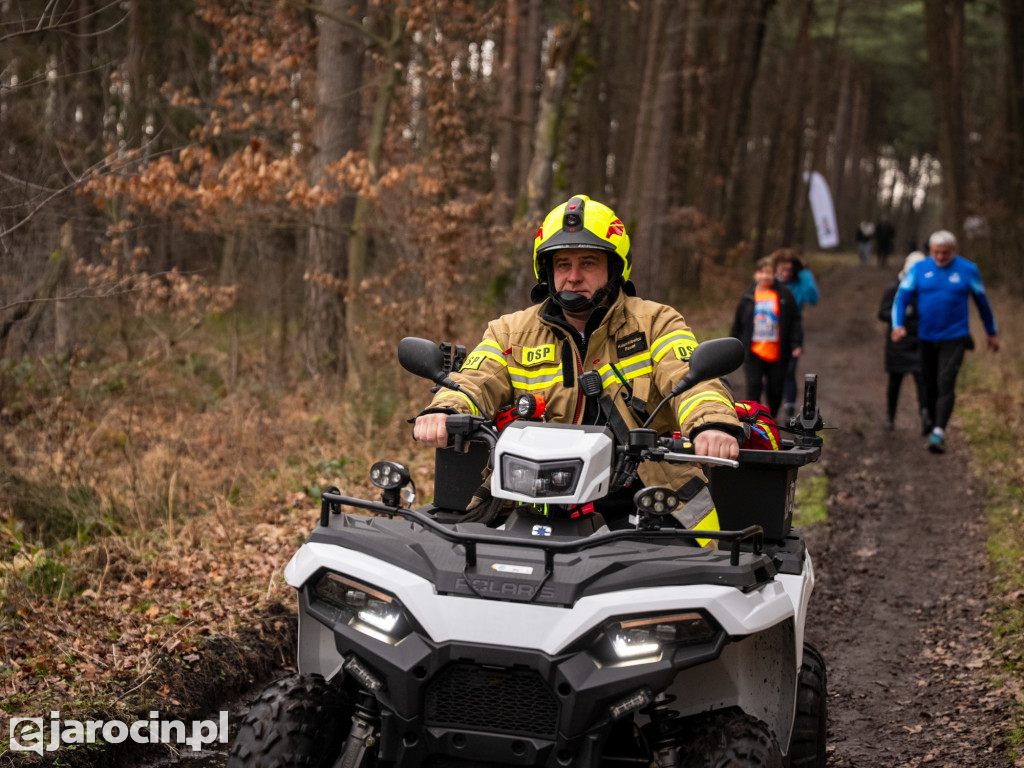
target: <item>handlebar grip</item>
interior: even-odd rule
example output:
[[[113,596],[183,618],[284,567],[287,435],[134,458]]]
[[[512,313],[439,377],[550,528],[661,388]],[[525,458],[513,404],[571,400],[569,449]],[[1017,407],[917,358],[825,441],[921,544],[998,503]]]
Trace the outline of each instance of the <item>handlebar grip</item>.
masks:
[[[806,420],[815,420],[817,412],[817,399],[816,395],[817,383],[817,374],[811,373],[807,373],[804,379],[804,397],[802,417]]]
[[[446,424],[449,436],[449,445],[460,452],[465,450],[465,443],[475,441],[486,442],[493,448],[497,438],[494,428],[488,420],[480,416],[474,416],[467,414],[452,414],[447,417]]]
[[[670,452],[665,454],[664,459],[671,462],[680,463],[688,462],[695,463],[719,465],[734,468],[739,468],[739,462],[735,460],[709,456],[700,456],[696,455],[691,452],[687,453]]]

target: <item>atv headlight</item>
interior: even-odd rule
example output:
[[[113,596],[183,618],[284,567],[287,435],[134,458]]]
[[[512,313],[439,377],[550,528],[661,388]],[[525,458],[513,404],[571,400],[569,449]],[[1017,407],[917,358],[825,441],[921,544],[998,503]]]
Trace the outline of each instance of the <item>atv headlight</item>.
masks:
[[[502,456],[502,467],[501,484],[505,490],[536,498],[546,498],[567,496],[575,493],[582,471],[583,463],[580,459],[544,461],[533,461],[506,454]]]
[[[700,644],[712,641],[718,632],[716,625],[701,612],[693,611],[679,614],[619,620],[606,625],[605,631],[615,658],[621,661],[659,655],[667,646]]]
[[[348,624],[358,630],[392,643],[397,642],[409,633],[409,624],[402,605],[396,598],[331,572],[327,572],[315,583],[314,592],[318,598],[340,609],[349,616]]]

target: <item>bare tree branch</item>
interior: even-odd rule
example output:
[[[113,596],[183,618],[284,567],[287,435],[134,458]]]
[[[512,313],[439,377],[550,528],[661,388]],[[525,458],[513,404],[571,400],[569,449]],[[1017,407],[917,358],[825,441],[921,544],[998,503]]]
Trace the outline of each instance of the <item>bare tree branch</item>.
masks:
[[[117,0],[113,1],[82,16],[68,21],[55,21],[56,8],[52,9],[49,22],[45,22],[46,16],[41,14],[34,27],[27,27],[28,20],[24,19],[19,21],[26,26],[0,36],[0,43],[53,31],[62,31],[66,32],[74,29],[74,25],[81,21],[101,14],[111,8],[117,8],[122,4]],[[77,37],[97,37],[122,24],[128,18],[129,12],[125,11],[119,20],[105,29],[96,31],[85,35],[72,31],[70,36]],[[9,22],[8,26],[12,26],[19,22]]]
[[[311,12],[357,31],[383,50],[389,50],[394,42],[378,35],[369,30],[360,22],[328,12],[320,6],[300,0],[287,0],[289,4],[296,8]]]

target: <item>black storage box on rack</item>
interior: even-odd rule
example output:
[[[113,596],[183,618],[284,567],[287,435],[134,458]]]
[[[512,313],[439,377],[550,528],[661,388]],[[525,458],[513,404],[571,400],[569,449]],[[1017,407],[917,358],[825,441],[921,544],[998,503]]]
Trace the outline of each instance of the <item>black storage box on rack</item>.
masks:
[[[751,525],[761,525],[767,540],[783,540],[791,530],[796,480],[799,467],[818,460],[821,450],[820,446],[806,447],[783,444],[785,448],[779,451],[740,449],[740,468],[711,466],[708,472],[711,490],[722,530],[738,530]]]

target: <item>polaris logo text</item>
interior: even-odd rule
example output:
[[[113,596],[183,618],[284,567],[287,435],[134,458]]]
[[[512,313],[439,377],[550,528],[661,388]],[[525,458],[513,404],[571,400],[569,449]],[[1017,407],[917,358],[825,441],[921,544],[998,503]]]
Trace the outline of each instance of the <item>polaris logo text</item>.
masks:
[[[470,582],[463,578],[456,578],[455,583],[456,588],[461,590],[470,589],[478,595],[500,598],[515,599],[527,599],[534,596],[535,585],[519,583],[496,581],[480,578],[474,579]],[[540,596],[546,599],[554,599],[554,591],[549,588],[542,588]]]
[[[159,711],[150,711],[148,720],[141,720],[128,724],[118,720],[91,720],[61,719],[59,711],[51,711],[49,722],[41,717],[12,717],[10,721],[10,750],[35,752],[41,756],[44,751],[52,752],[66,745],[103,743],[118,744],[129,740],[137,744],[187,744],[196,753],[206,745],[216,743],[227,744],[229,736],[228,711],[220,711],[218,720],[192,721],[190,731],[181,720],[159,721]]]

